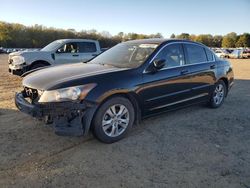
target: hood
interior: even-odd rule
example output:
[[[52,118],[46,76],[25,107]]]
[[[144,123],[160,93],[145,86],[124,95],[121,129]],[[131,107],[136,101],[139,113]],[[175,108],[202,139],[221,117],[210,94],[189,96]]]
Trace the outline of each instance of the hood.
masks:
[[[102,74],[115,71],[121,70],[122,69],[118,68],[96,64],[87,64],[81,63],[79,64],[75,64],[61,65],[53,67],[51,67],[39,70],[27,75],[23,80],[23,85],[27,87],[36,89],[41,90],[47,90],[52,87],[59,84],[76,79],[83,78],[96,75]]]
[[[32,58],[39,57],[41,55],[43,56],[47,54],[51,54],[51,52],[43,51],[20,51],[16,52],[13,52],[9,54],[9,58],[13,57],[14,56],[22,56],[27,59]]]

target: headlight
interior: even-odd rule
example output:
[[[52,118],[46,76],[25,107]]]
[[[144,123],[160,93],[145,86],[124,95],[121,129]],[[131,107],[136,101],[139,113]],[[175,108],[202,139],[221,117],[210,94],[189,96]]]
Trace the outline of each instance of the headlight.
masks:
[[[96,85],[95,83],[90,83],[92,84],[87,84],[85,85],[72,87],[59,89],[58,90],[44,91],[41,96],[38,102],[57,102],[68,101],[83,100],[87,95]]]
[[[13,62],[11,63],[14,65],[19,65],[24,63],[25,61],[23,56],[15,56],[13,57],[12,58]]]

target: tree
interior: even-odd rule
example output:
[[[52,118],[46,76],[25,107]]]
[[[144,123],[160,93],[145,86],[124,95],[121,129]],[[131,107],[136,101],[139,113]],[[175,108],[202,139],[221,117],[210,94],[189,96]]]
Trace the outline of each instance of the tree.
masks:
[[[220,48],[222,44],[222,39],[224,38],[220,35],[215,35],[213,38],[213,42],[212,46],[215,47],[216,47]]]
[[[177,35],[177,38],[180,39],[190,40],[190,35],[187,33],[182,33],[179,35]]]
[[[250,34],[246,33],[245,32],[242,36],[241,34],[237,42],[236,43],[236,47],[250,47]]]
[[[235,47],[236,41],[237,43],[237,34],[233,32],[231,33],[230,33],[223,37],[222,43],[222,47],[230,48]]]
[[[198,35],[195,40],[197,42],[203,43],[204,44],[208,46],[212,46],[213,42],[213,36],[209,34],[201,34],[203,35]]]
[[[169,37],[173,39],[176,38],[175,34],[174,33]]]

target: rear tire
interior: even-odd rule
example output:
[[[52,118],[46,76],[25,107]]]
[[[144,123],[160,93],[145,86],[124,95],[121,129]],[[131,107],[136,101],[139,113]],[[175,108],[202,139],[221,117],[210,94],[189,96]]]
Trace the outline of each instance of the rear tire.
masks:
[[[225,84],[224,81],[220,80],[215,84],[212,94],[211,98],[209,102],[209,106],[212,108],[216,108],[220,107],[223,103],[226,95],[227,93],[227,89]]]
[[[134,108],[130,101],[126,98],[122,97],[114,97],[104,102],[98,110],[93,120],[93,132],[97,139],[105,143],[112,143],[120,140],[125,137],[125,136],[133,125],[135,117],[135,113]]]

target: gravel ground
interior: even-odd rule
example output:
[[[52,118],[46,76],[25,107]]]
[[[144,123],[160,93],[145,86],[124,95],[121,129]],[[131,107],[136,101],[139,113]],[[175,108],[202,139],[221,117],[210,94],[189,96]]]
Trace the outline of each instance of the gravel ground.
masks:
[[[15,108],[13,98],[15,92],[21,90],[21,78],[9,75],[7,71],[7,55],[0,55],[0,187],[120,187],[203,187],[250,188],[250,182],[250,84],[250,60],[230,60],[234,67],[236,82],[222,107],[218,109],[210,109],[201,105],[167,113],[145,120],[138,126],[134,127],[126,138],[116,143],[108,145],[99,142],[90,135],[86,138],[61,137],[54,134],[52,128],[44,125],[40,122],[20,112]]]

